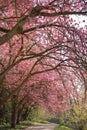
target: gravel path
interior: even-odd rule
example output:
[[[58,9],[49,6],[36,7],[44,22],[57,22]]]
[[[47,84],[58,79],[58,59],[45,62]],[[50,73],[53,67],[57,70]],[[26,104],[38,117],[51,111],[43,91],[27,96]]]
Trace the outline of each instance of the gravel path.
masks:
[[[52,124],[54,123],[50,124],[40,124],[33,126],[31,126],[23,130],[54,130],[54,129],[57,124]]]

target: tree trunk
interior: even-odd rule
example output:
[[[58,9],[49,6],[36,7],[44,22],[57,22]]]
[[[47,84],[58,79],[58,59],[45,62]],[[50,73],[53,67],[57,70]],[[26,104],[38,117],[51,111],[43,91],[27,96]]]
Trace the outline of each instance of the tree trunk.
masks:
[[[12,112],[11,123],[11,128],[15,128],[16,124],[16,112],[15,107]]]
[[[79,127],[79,130],[83,130],[83,127]]]
[[[16,124],[19,124],[20,122],[22,111],[23,109],[22,108],[18,110],[17,116],[17,120]]]
[[[12,100],[12,109],[11,122],[11,128],[15,128],[16,124],[17,114],[17,96],[15,95],[13,95]]]

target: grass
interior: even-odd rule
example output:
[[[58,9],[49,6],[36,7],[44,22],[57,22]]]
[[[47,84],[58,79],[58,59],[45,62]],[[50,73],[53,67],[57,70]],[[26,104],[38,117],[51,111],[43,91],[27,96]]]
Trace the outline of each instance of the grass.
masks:
[[[29,126],[37,124],[35,123],[37,122],[26,121],[22,121],[18,126],[17,124],[15,128],[11,128],[10,125],[11,124],[5,124],[0,126],[0,130],[21,130]]]
[[[38,123],[47,124],[51,123],[50,122],[45,120],[38,120]]]
[[[61,126],[56,126],[54,130],[72,130],[74,129],[64,126],[59,125]]]
[[[15,128],[12,128],[11,129],[10,124],[8,124],[0,125],[0,130],[21,130],[26,128],[32,125],[35,125],[39,123],[48,124],[49,122],[48,121],[40,120],[38,122],[30,121],[24,121],[20,122],[20,124],[18,126],[17,124]]]

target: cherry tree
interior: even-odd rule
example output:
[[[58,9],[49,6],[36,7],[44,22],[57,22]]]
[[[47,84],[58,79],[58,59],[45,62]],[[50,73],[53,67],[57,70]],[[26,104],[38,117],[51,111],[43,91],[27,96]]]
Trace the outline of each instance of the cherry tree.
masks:
[[[13,109],[14,111],[12,113],[12,127],[15,126],[16,122],[16,118],[17,118],[17,122],[19,122],[20,117],[24,109],[30,110],[33,105],[34,107],[34,105],[38,107],[38,106],[42,107],[46,109],[52,113],[57,114],[61,112],[63,112],[67,110],[72,108],[72,104],[68,103],[71,101],[71,97],[72,98],[74,102],[74,100],[78,95],[73,87],[74,86],[69,83],[68,82],[68,87],[62,83],[65,81],[62,81],[61,83],[61,79],[60,75],[55,75],[55,73],[51,72],[50,73],[51,77],[50,78],[48,73],[47,73],[35,76],[30,79],[31,80],[24,85],[26,86],[22,88],[20,92],[13,96]],[[69,93],[72,91],[73,94]]]
[[[84,83],[85,87],[87,83],[86,81],[87,73],[87,41],[86,37],[87,33],[87,27],[82,28],[78,28],[73,25],[74,20],[70,17],[71,15],[82,16],[82,15],[86,17],[87,13],[86,9],[87,3],[83,0],[73,0],[75,1],[67,0],[28,0],[13,0],[15,1],[10,0],[4,1],[0,0],[0,93],[2,93],[3,88],[7,88],[9,91],[5,98],[0,96],[1,105],[2,104],[12,97],[14,94],[19,95],[20,98],[24,95],[20,96],[21,90],[26,96],[27,92],[24,92],[24,88],[29,88],[29,89],[33,88],[31,92],[31,97],[35,99],[35,94],[37,94],[36,97],[41,96],[37,93],[35,86],[40,86],[39,83],[44,77],[40,75],[45,75],[45,80],[48,75],[54,78],[57,72],[58,76],[58,82],[52,82],[53,85],[50,90],[47,97],[49,102],[48,107],[51,110],[53,110],[52,104],[57,103],[57,97],[56,93],[60,95],[61,99],[60,105],[54,107],[56,107],[54,111],[61,110],[61,106],[63,105],[65,106],[66,101],[67,101],[66,97],[72,98],[73,93],[76,96],[77,90],[72,92],[71,96],[69,91],[73,90],[73,85],[76,89],[75,85],[72,79],[75,78],[75,80],[79,79]],[[29,87],[33,85],[27,85],[30,81],[35,82],[33,87]],[[40,90],[41,95],[43,93],[44,85]],[[38,99],[38,103],[43,102],[43,101]],[[49,83],[46,89],[46,91],[49,87]],[[53,99],[49,103],[50,98]],[[52,96],[52,91],[55,93]],[[53,73],[49,72],[53,70]],[[36,81],[38,78],[38,84]],[[64,102],[62,99],[66,99]],[[75,24],[79,26],[78,23]]]

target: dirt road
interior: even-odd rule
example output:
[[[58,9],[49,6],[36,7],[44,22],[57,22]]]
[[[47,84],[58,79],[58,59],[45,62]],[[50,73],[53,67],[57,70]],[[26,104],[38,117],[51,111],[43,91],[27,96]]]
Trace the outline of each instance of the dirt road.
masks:
[[[54,129],[57,124],[52,124],[54,123],[50,124],[40,124],[33,126],[31,126],[25,129],[26,130],[54,130]]]

